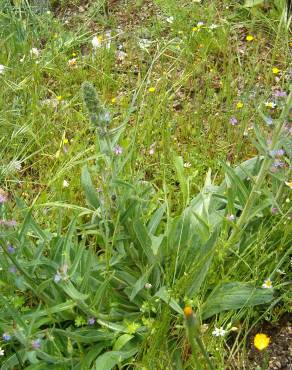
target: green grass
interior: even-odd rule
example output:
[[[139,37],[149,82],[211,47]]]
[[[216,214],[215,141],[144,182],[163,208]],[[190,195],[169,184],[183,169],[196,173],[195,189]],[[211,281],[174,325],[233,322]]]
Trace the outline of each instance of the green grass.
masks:
[[[287,98],[274,98],[275,90],[289,91],[289,25],[285,13],[285,1],[279,0],[271,6],[246,8],[237,1],[139,1],[119,2],[108,5],[103,0],[85,4],[78,1],[53,3],[50,12],[45,8],[38,12],[28,1],[3,1],[0,17],[0,63],[6,67],[0,77],[2,88],[0,94],[0,194],[9,194],[9,200],[0,206],[1,220],[17,219],[17,228],[0,227],[1,263],[0,280],[1,335],[8,331],[12,339],[0,343],[5,353],[0,362],[3,369],[108,369],[112,368],[147,369],[206,369],[206,362],[198,348],[191,350],[182,309],[190,304],[201,324],[208,325],[207,331],[199,334],[216,369],[244,368],[249,347],[249,333],[261,320],[275,321],[288,310],[291,299],[287,288],[289,283],[288,271],[291,240],[291,203],[287,181],[291,181],[291,139],[285,122],[290,113]],[[99,102],[86,109],[83,100],[82,83],[91,82],[97,90]],[[98,111],[110,115],[109,127],[89,118]],[[223,339],[212,335],[215,326],[225,328],[228,332]],[[91,43],[93,36],[102,36],[101,47],[94,50]],[[260,288],[266,278],[272,279],[274,290]],[[285,156],[275,156],[271,150],[285,149]],[[121,145],[122,155],[113,155],[113,147]],[[273,161],[284,160],[283,168],[275,169]],[[31,343],[41,338],[41,349],[34,349]],[[273,109],[264,105],[275,100],[278,105]],[[8,244],[16,247],[16,253],[9,253]],[[92,326],[87,323],[93,316],[97,322]],[[32,48],[39,49],[39,56],[30,52]],[[238,122],[235,126],[229,122],[234,116]],[[60,282],[53,281],[56,274],[62,277]],[[227,220],[230,215],[236,215],[235,221]],[[253,41],[247,41],[246,35],[253,35]],[[285,127],[278,136],[276,128]]]

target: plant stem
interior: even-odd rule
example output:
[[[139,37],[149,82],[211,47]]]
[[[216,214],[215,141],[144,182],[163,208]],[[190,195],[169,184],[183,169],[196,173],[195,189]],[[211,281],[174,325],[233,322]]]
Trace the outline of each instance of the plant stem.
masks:
[[[230,236],[228,241],[230,245],[236,238],[239,232],[241,232],[243,227],[247,220],[251,209],[257,197],[260,193],[261,187],[265,179],[271,164],[272,159],[269,155],[269,151],[273,150],[276,148],[279,138],[284,126],[287,116],[292,105],[292,91],[290,91],[285,107],[282,112],[279,118],[273,134],[272,141],[269,148],[267,153],[264,159],[257,177],[250,193],[246,203],[233,231]]]

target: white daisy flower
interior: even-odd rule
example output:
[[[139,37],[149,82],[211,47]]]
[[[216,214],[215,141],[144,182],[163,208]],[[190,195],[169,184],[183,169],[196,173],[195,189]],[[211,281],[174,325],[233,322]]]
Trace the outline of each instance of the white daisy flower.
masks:
[[[273,109],[277,106],[277,104],[273,102],[269,101],[268,100],[265,104],[266,107]]]
[[[3,349],[0,347],[0,356],[4,356],[4,352],[5,353]]]
[[[30,54],[33,58],[34,57],[38,58],[40,56],[40,52],[39,49],[38,49],[34,47],[32,49],[31,47]]]
[[[6,67],[4,65],[0,64],[0,74],[4,74],[5,69]]]
[[[189,162],[185,162],[183,166],[186,168],[190,168],[191,167],[191,163]]]
[[[272,282],[269,278],[265,280],[264,281],[264,282],[262,286],[263,289],[272,289],[273,287]]]
[[[171,24],[172,24],[174,20],[174,17],[172,16],[168,17],[167,16],[166,21]]]
[[[221,336],[224,337],[226,333],[226,331],[221,327],[219,328],[215,327],[214,332],[213,330],[212,335],[216,336],[217,337]]]
[[[100,48],[102,44],[103,38],[102,36],[94,36],[91,42],[94,49],[96,49]]]

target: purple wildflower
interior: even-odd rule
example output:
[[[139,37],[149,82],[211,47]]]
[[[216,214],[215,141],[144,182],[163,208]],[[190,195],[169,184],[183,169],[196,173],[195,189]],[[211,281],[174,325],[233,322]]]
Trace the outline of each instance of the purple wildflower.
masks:
[[[89,318],[88,321],[88,325],[94,325],[95,323],[95,318]]]
[[[272,215],[273,214],[277,214],[278,212],[278,208],[276,207],[272,207],[271,210]]]
[[[236,117],[231,117],[230,120],[230,124],[234,126],[238,124],[238,119],[237,121]]]
[[[4,341],[9,341],[11,339],[11,335],[9,333],[5,332],[6,333],[3,333],[2,337]]]
[[[17,222],[14,220],[11,220],[4,222],[4,225],[8,227],[13,227],[17,226]]]
[[[275,90],[274,95],[274,97],[279,98],[283,98],[287,97],[287,93],[285,91],[281,90]]]
[[[37,340],[32,341],[32,348],[35,349],[39,349],[41,345],[41,340],[39,339],[35,339]]]
[[[0,193],[0,204],[2,204],[6,202],[7,200],[8,199],[6,195],[2,193]]]
[[[235,220],[235,216],[232,214],[231,214],[227,216],[227,219],[230,221],[234,221]]]
[[[270,155],[273,157],[280,157],[284,155],[285,154],[285,150],[281,149],[277,150],[272,150],[270,151]]]
[[[122,147],[118,145],[114,148],[114,154],[117,155],[121,155],[123,151]]]
[[[7,249],[10,254],[16,253],[15,252],[15,248],[11,245],[9,245]]]
[[[277,159],[276,159],[273,164],[273,167],[277,168],[281,168],[285,166],[285,163],[284,162]]]

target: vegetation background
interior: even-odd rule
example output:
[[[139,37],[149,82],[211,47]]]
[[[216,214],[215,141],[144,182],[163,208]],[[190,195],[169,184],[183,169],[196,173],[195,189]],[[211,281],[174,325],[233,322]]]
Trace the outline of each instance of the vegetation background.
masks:
[[[291,266],[291,158],[292,154],[291,95],[291,33],[286,1],[203,1],[195,0],[55,1],[1,0],[0,5],[0,135],[0,293],[1,369],[197,369],[212,368],[221,369],[288,368],[291,356],[287,334],[291,299],[289,270]],[[266,329],[268,321],[271,338],[268,348],[259,351],[253,340],[254,333]],[[278,342],[283,327],[285,341]]]

